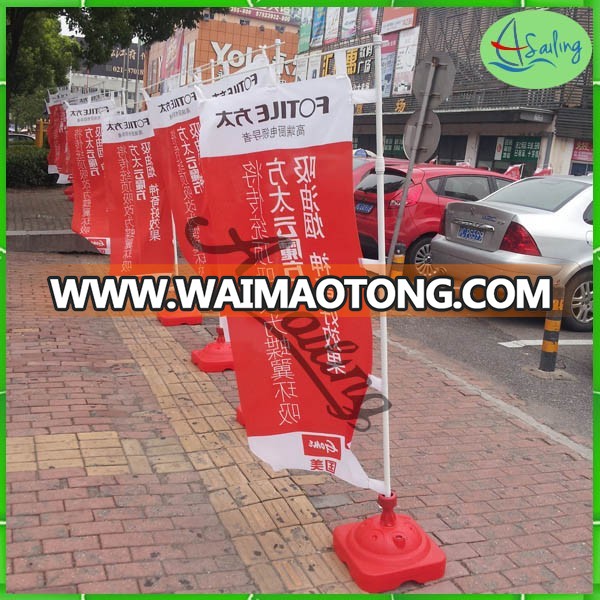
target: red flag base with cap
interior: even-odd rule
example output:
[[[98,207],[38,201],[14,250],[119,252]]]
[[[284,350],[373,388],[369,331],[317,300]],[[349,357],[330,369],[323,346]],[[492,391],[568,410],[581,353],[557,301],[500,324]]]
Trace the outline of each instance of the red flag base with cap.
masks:
[[[236,419],[239,424],[243,427],[245,428],[245,421],[241,406],[239,404],[236,410]]]
[[[217,339],[200,350],[193,351],[191,355],[192,362],[201,370],[205,372],[220,372],[228,370],[234,370],[234,364],[231,344],[225,341],[223,328],[217,327]]]
[[[360,588],[371,593],[380,593],[394,590],[404,583],[410,581],[424,583],[441,578],[445,573],[446,557],[444,553],[411,517],[393,512],[397,502],[397,496],[393,492],[390,498],[380,494],[377,500],[383,512],[360,522],[338,526],[333,533],[334,550],[342,562],[346,564],[353,579]]]
[[[158,321],[164,326],[195,325],[200,325],[203,321],[202,314],[198,311],[185,311],[179,310],[171,311],[165,310],[158,313]]]

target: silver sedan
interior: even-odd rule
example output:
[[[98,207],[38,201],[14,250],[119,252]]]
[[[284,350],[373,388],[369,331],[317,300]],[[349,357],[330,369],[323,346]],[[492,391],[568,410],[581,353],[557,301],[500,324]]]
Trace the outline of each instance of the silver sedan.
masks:
[[[432,240],[432,260],[437,265],[468,264],[486,264],[486,272],[491,269],[503,274],[514,273],[516,267],[522,266],[524,273],[533,276],[537,274],[551,275],[556,283],[565,286],[564,326],[575,331],[591,331],[593,318],[592,305],[592,177],[551,176],[529,178],[510,184],[478,202],[454,202],[448,205],[443,221],[443,232]]]

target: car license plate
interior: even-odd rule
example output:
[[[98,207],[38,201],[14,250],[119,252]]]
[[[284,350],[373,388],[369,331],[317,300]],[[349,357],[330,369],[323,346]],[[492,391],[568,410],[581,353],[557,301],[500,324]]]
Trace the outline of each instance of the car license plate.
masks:
[[[355,209],[356,213],[367,214],[371,213],[374,207],[374,205],[364,202],[357,202],[355,205]]]
[[[458,230],[457,237],[461,239],[478,243],[482,243],[484,236],[484,231],[475,228],[460,226]]]

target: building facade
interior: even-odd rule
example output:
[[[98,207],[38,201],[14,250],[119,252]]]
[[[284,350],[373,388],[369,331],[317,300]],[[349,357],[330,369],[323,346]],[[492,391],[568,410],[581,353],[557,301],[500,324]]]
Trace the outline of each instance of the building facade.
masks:
[[[70,75],[70,84],[73,91],[89,92],[97,90],[122,94],[126,102],[128,111],[132,112],[136,107],[141,105],[142,95],[141,90],[145,69],[145,52],[143,46],[133,42],[128,48],[115,47],[111,52],[111,58],[107,63],[100,65],[94,65],[88,69],[82,67],[77,71],[72,71]],[[84,44],[84,38],[77,38],[80,43]]]
[[[226,14],[205,11],[205,19],[193,30],[178,30],[168,41],[151,44],[147,54],[144,84],[150,94],[161,93],[166,79],[173,78],[176,85],[182,85],[193,82],[193,72],[202,68],[200,74],[203,81],[208,81],[228,71],[232,73],[248,65],[264,45],[269,60],[274,61],[276,53],[275,42],[280,40],[280,54],[283,60],[290,59],[296,55],[298,40],[298,22],[295,9],[271,9],[233,8]],[[287,65],[281,77],[286,81],[293,81],[295,77],[295,68]]]
[[[383,35],[382,63],[385,155],[403,157],[403,131],[409,117],[419,106],[411,90],[415,65],[432,50],[448,52],[457,68],[452,94],[435,110],[442,124],[442,136],[437,151],[437,162],[452,164],[464,161],[501,172],[513,164],[523,164],[523,175],[530,175],[539,167],[551,166],[556,174],[584,174],[591,171],[592,141],[592,85],[591,64],[574,80],[562,86],[543,90],[528,90],[510,86],[494,78],[482,64],[479,48],[482,36],[492,23],[513,11],[509,9],[481,8],[315,8],[303,10],[301,17],[297,78],[309,77],[332,72],[332,57],[335,49],[363,44],[368,45],[357,51],[347,52],[347,70],[355,87],[372,87],[374,80],[372,37],[375,32]],[[356,108],[354,135],[355,146],[375,151],[375,128],[374,105],[365,104]],[[583,8],[565,8],[558,11],[578,21],[591,37],[592,31],[592,10]]]

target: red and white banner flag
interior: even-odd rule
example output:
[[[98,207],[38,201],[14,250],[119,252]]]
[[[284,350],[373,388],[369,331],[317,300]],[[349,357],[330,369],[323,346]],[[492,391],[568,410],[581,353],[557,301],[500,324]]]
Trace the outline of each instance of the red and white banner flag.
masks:
[[[104,178],[104,166],[101,124],[102,115],[107,114],[116,107],[113,100],[67,106],[66,110],[67,120],[67,137],[72,169],[73,191],[73,206],[72,229],[92,243],[101,254],[110,254],[110,237],[108,211]]]
[[[171,217],[164,185],[160,178],[157,163],[157,153],[161,150],[157,145],[147,111],[132,114],[104,116],[102,120],[102,137],[104,153],[105,179],[109,209],[111,248],[111,263],[114,274],[138,273],[145,272],[144,265],[174,265],[174,258]]]
[[[503,174],[513,179],[518,180],[522,177],[521,176],[522,169],[524,165],[522,164],[516,164],[508,167],[506,171]]]
[[[59,175],[57,182],[59,184],[68,184],[72,182],[71,173],[70,156],[67,135],[67,128],[66,105],[63,101],[60,106],[60,109],[57,114],[57,140],[58,144],[57,148],[56,161],[57,170]]]
[[[57,127],[56,125],[58,118],[56,105],[50,105],[48,102],[47,107],[47,111],[49,115],[49,121],[46,133],[49,149],[47,160],[48,165],[47,172],[50,174],[55,174],[59,172],[56,165],[56,151],[58,143],[57,138]]]
[[[66,137],[66,112],[62,99],[54,99],[49,104],[49,111],[51,124],[51,128],[48,134],[48,139],[50,147],[50,151],[48,159],[48,173],[59,173],[59,183],[63,184],[68,183],[67,178],[67,165],[66,146],[67,142]]]
[[[204,180],[200,168],[198,149],[200,124],[199,119],[199,99],[247,92],[254,88],[265,85],[268,80],[267,71],[267,64],[260,55],[253,61],[251,69],[244,69],[231,76],[211,84],[186,86],[146,99],[148,110],[158,143],[162,150],[157,157],[160,162],[160,172],[164,174],[165,186],[168,191],[170,204],[174,220],[177,240],[184,256],[190,264],[201,265],[206,263],[207,257],[201,250],[201,240],[196,236],[193,245],[186,237],[186,227],[188,222],[198,216],[203,194]]]
[[[358,265],[361,255],[354,211],[352,177],[352,89],[347,77],[331,77],[253,90],[241,96],[204,101],[200,110],[200,152],[205,182],[205,195],[200,236],[206,253],[217,252],[219,264],[245,265],[252,263],[266,276],[279,265],[287,277],[328,275],[332,265]],[[304,316],[268,312],[244,314],[228,319],[240,399],[251,451],[275,469],[294,468],[327,472],[354,484],[383,492],[383,482],[369,478],[349,447],[367,387],[372,364],[372,335],[370,319],[345,316],[337,312],[316,311]]]

